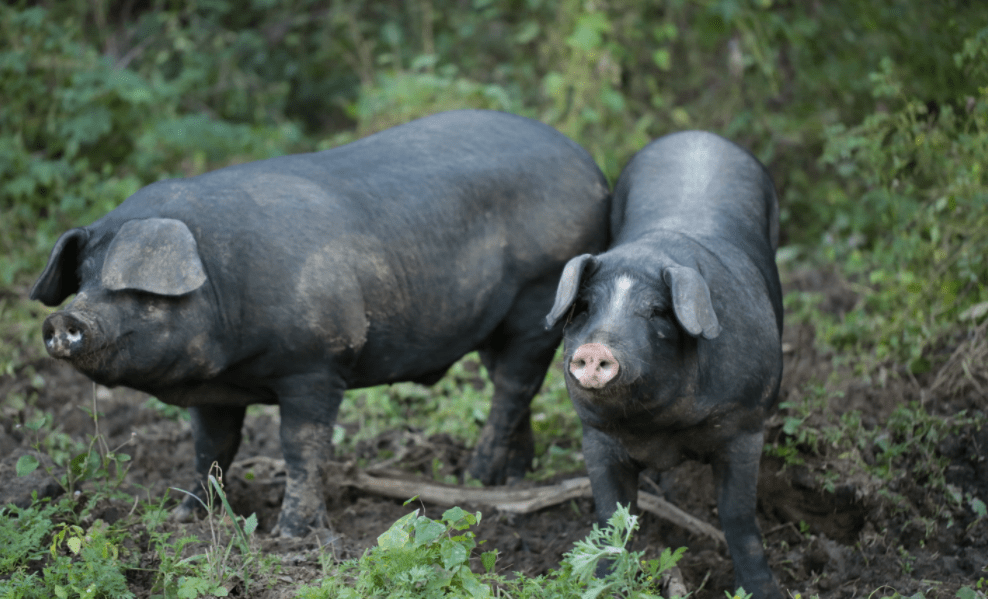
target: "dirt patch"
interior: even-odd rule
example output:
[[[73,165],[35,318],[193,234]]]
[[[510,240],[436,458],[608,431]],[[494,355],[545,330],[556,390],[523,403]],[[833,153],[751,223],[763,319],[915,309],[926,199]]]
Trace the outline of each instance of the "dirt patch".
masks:
[[[890,489],[877,488],[835,459],[821,458],[796,467],[773,455],[763,459],[759,490],[759,517],[772,569],[788,592],[832,598],[923,594],[927,597],[953,597],[959,587],[976,583],[988,563],[988,521],[976,518],[968,505],[971,498],[988,499],[988,429],[969,427],[941,439],[934,456],[946,464],[944,486],[929,480],[899,477]],[[100,428],[110,447],[132,456],[126,487],[141,497],[156,499],[168,494],[174,504],[181,496],[168,487],[185,487],[194,481],[191,429],[177,411],[147,406],[147,397],[132,390],[99,388],[63,364],[47,361],[0,380],[0,397],[16,394],[51,416],[56,433],[78,442],[88,442],[94,432],[94,421],[84,409],[98,402]],[[318,539],[286,540],[267,535],[275,525],[284,490],[284,480],[264,467],[280,455],[277,408],[261,407],[251,409],[245,421],[244,440],[225,483],[233,508],[242,515],[257,514],[260,526],[256,539],[265,554],[279,556],[282,568],[270,585],[234,594],[259,598],[288,597],[300,585],[322,576],[321,554],[330,552],[336,560],[358,557],[398,518],[418,506],[437,519],[445,508],[378,497],[332,482],[326,490],[330,522],[339,537],[335,544],[320,551]],[[868,431],[883,424],[896,407],[913,400],[948,410],[985,410],[986,379],[963,357],[986,351],[983,332],[944,349],[952,371],[920,380],[891,376],[881,384],[865,384],[850,377],[829,406],[836,411],[860,410]],[[498,570],[538,575],[558,566],[563,554],[588,532],[594,520],[592,499],[578,499],[525,515],[485,513],[477,532],[485,550],[499,549]],[[680,565],[687,586],[698,599],[720,598],[733,584],[732,564],[724,548],[645,513],[633,546],[654,558],[665,546],[689,548]],[[444,465],[440,476],[462,476],[471,450],[444,435],[425,438],[414,431],[390,431],[357,446],[356,455],[336,456],[340,464],[358,457],[373,459],[385,450],[403,457],[395,466],[430,478],[435,457]],[[797,400],[808,382],[825,380],[831,374],[830,360],[816,351],[810,327],[790,324],[787,328],[782,402]],[[710,467],[687,462],[663,476],[664,497],[699,519],[718,527]],[[3,456],[15,456],[38,441],[23,425],[25,410],[7,410],[0,421],[0,450]],[[854,308],[854,295],[822,273],[797,279],[796,286],[834,291],[825,304],[837,312]],[[136,572],[129,581],[138,598],[147,596],[152,577]],[[184,525],[166,524],[179,532],[209,538],[202,521]],[[778,438],[783,422],[777,417],[768,424],[768,438]],[[119,506],[107,506],[104,518],[120,517]],[[0,485],[7,486],[12,476],[6,467]],[[145,566],[154,569],[154,558],[144,555]],[[829,489],[820,473],[831,472]]]

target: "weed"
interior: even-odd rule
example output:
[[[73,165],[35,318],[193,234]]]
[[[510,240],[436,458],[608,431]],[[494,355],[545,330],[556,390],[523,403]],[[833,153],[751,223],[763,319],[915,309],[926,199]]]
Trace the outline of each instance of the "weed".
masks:
[[[224,592],[226,587],[210,586],[208,580],[197,575],[196,561],[202,558],[202,554],[195,554],[188,557],[182,557],[186,547],[200,541],[197,537],[190,535],[183,536],[175,540],[171,539],[171,533],[161,531],[161,526],[168,517],[168,513],[162,505],[148,507],[143,515],[142,522],[149,535],[149,547],[160,560],[155,570],[155,579],[151,591],[154,597],[165,599],[188,597],[197,597],[213,591]]]
[[[575,597],[659,597],[650,590],[678,561],[686,550],[664,550],[658,559],[642,560],[643,552],[629,552],[625,547],[638,525],[637,517],[630,515],[626,507],[620,507],[603,530],[597,526],[564,557],[558,570],[532,579],[518,572],[511,581],[495,573],[497,550],[482,553],[479,558],[484,573],[476,574],[470,568],[471,553],[476,549],[475,533],[467,530],[480,522],[481,513],[472,514],[454,506],[444,513],[440,521],[430,519],[417,510],[402,517],[378,538],[378,546],[367,551],[360,559],[341,563],[334,574],[323,579],[320,585],[301,588],[298,595],[304,599],[381,597],[470,598],[493,597],[497,587],[499,595],[522,599],[557,599]],[[612,568],[603,578],[595,578],[594,573],[601,560],[608,560]]]
[[[194,557],[203,559],[204,566],[197,571],[198,576],[188,575],[178,579],[177,584],[188,589],[204,589],[210,593],[219,596],[226,596],[238,580],[242,581],[246,590],[250,588],[251,580],[248,574],[259,559],[259,553],[251,546],[251,537],[258,525],[256,513],[244,518],[242,525],[232,508],[223,490],[222,481],[222,473],[218,465],[214,462],[208,475],[205,502],[193,493],[179,489],[174,489],[195,498],[207,510],[211,539],[211,543],[204,553]],[[230,535],[230,539],[224,546],[221,528],[231,527],[234,534]],[[214,510],[216,498],[223,507],[223,511],[216,515],[219,510]],[[233,560],[232,550],[235,546],[239,551],[239,560]]]
[[[16,506],[0,507],[0,535],[4,540],[4,551],[0,556],[0,576],[7,576],[32,562],[40,560],[45,555],[43,539],[49,536],[55,525],[53,521],[60,509],[58,505],[47,503],[36,502],[26,508],[17,508]]]
[[[0,509],[0,535],[4,540],[4,551],[0,561],[0,597],[56,597],[60,598],[133,597],[127,586],[123,570],[130,564],[129,553],[122,545],[122,535],[100,520],[96,520],[87,528],[65,522],[74,516],[71,500],[66,499],[56,504],[37,502],[23,510],[12,506]]]

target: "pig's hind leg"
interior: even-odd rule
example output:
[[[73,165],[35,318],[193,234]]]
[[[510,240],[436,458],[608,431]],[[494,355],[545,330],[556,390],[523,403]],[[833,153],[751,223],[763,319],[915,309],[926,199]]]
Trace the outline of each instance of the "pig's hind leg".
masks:
[[[329,528],[324,489],[327,464],[333,457],[332,439],[334,422],[346,387],[341,378],[331,373],[316,372],[287,377],[279,381],[276,389],[279,399],[281,423],[280,428],[281,446],[286,464],[287,474],[285,493],[277,525],[273,532],[288,537],[302,537],[314,530],[327,540],[335,538]]]
[[[768,565],[763,546],[763,540],[756,518],[756,491],[760,459],[764,442],[763,430],[751,432],[739,432],[712,462],[717,494],[717,501],[719,516],[735,569],[735,585],[754,595],[754,599],[783,599],[783,595]]]
[[[531,288],[519,295],[507,316],[488,338],[478,353],[495,387],[489,417],[484,425],[468,471],[470,475],[486,485],[509,483],[522,479],[531,465],[534,454],[534,440],[531,424],[530,402],[541,386],[562,336],[558,326],[549,332],[544,329],[544,316],[551,308],[555,288],[554,283],[551,289]]]
[[[239,447],[242,436],[242,429],[246,408],[242,406],[199,406],[189,408],[195,452],[196,482],[193,489],[187,489],[195,496],[187,495],[180,505],[173,510],[172,517],[182,521],[188,521],[196,513],[205,513],[201,502],[207,502],[208,475],[214,462],[225,473],[231,464]]]

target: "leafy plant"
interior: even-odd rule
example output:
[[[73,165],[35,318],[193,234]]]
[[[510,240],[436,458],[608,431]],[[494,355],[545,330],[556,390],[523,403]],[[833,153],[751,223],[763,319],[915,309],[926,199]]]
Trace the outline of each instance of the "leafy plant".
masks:
[[[590,599],[604,597],[645,599],[659,596],[650,590],[668,570],[674,567],[685,551],[665,549],[657,560],[642,560],[643,552],[630,552],[625,547],[638,525],[637,517],[630,515],[626,507],[620,507],[602,530],[596,524],[585,540],[578,542],[564,558],[558,571],[532,578],[517,573],[510,581],[495,573],[497,550],[485,552],[478,557],[485,573],[476,575],[470,568],[470,554],[476,547],[475,534],[466,529],[480,522],[480,513],[470,514],[457,506],[446,511],[438,522],[415,511],[402,517],[378,538],[378,546],[367,551],[361,558],[342,563],[336,572],[322,581],[320,585],[301,588],[298,595],[304,599],[414,596],[426,598],[465,597],[494,597],[496,586],[498,595],[530,599],[568,598],[578,596]],[[595,578],[594,573],[602,559],[610,563],[610,572],[602,578]]]
[[[45,554],[45,544],[43,540],[50,535],[55,525],[54,520],[55,516],[60,510],[59,505],[36,502],[27,508],[18,508],[14,506],[0,507],[0,532],[5,540],[4,552],[0,556],[0,576],[8,576],[31,562],[40,560]]]
[[[211,543],[202,554],[194,557],[203,561],[203,566],[198,570],[197,575],[188,575],[177,580],[180,597],[189,592],[206,592],[219,596],[226,596],[236,580],[242,581],[248,590],[251,583],[249,572],[259,559],[259,554],[251,545],[251,536],[259,524],[255,513],[243,519],[242,525],[230,504],[222,487],[222,473],[215,462],[208,475],[205,501],[194,494],[180,489],[175,489],[194,498],[207,510],[211,539]],[[224,544],[221,538],[221,529],[230,527],[233,532],[228,542]],[[218,499],[224,510],[216,515],[214,502]],[[240,558],[234,561],[232,551],[236,546]]]
[[[835,242],[828,247],[829,259],[843,263],[848,274],[859,282],[864,298],[862,309],[822,324],[823,339],[839,349],[876,357],[865,365],[890,358],[906,362],[914,373],[926,372],[933,366],[927,356],[929,349],[965,310],[988,299],[983,281],[988,273],[988,266],[983,257],[988,247],[988,189],[980,158],[988,151],[988,88],[983,88],[960,106],[950,103],[931,105],[906,93],[902,74],[887,57],[870,77],[875,97],[899,107],[895,111],[874,113],[852,128],[837,124],[828,130],[828,143],[822,159],[853,185],[853,192],[861,195],[831,229]],[[957,62],[962,65],[979,51],[985,39],[978,37],[965,41],[965,53],[958,53]]]

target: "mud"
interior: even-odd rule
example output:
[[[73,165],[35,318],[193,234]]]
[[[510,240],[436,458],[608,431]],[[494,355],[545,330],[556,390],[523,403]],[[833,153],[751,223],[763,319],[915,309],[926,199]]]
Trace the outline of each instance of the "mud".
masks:
[[[945,485],[934,484],[918,466],[915,475],[894,477],[886,489],[849,467],[846,457],[801,453],[804,465],[787,465],[782,458],[764,455],[759,485],[759,518],[771,566],[788,594],[829,598],[911,596],[954,597],[958,588],[988,577],[988,518],[977,519],[965,502],[952,501],[941,488],[965,498],[988,500],[988,427],[969,426],[938,441],[935,458],[945,463]],[[147,397],[133,390],[99,388],[65,365],[47,359],[0,380],[0,398],[23,397],[29,407],[17,409],[0,401],[0,458],[14,458],[39,441],[23,424],[32,407],[50,414],[57,432],[87,443],[96,428],[88,412],[95,401],[101,415],[97,424],[109,447],[132,456],[124,487],[140,497],[158,500],[168,492],[172,505],[182,497],[168,488],[189,485],[194,478],[191,429],[178,410],[147,407]],[[291,540],[272,537],[284,491],[284,480],[270,470],[271,462],[280,458],[277,408],[259,405],[248,410],[241,448],[224,482],[233,508],[242,515],[257,514],[260,524],[255,539],[265,555],[277,555],[282,567],[263,585],[233,588],[232,596],[268,598],[292,597],[297,586],[324,576],[320,555],[341,559],[359,557],[397,519],[416,506],[437,519],[445,508],[376,497],[330,481],[326,489],[329,522],[338,536],[334,543],[319,550],[319,537]],[[593,500],[579,499],[526,515],[485,513],[477,532],[485,550],[498,549],[498,570],[538,575],[558,566],[563,554],[588,533],[593,521]],[[969,385],[948,385],[934,372],[922,378],[891,374],[885,380],[867,383],[852,376],[836,376],[844,395],[830,400],[835,413],[860,409],[864,428],[882,427],[897,406],[919,400],[933,412],[948,415],[964,409],[971,413],[988,409],[977,378]],[[721,598],[733,582],[732,564],[724,548],[645,513],[633,546],[655,557],[665,546],[689,548],[680,565],[688,589],[699,599]],[[396,467],[425,476],[463,476],[471,449],[442,434],[426,438],[414,431],[391,431],[358,446],[356,455],[336,455],[337,466],[359,457],[374,460],[381,455],[403,455]],[[781,401],[796,400],[809,382],[827,380],[833,371],[832,360],[814,349],[812,329],[788,324]],[[709,466],[686,462],[660,480],[667,499],[698,518],[719,527]],[[825,272],[793,275],[787,287],[825,290],[825,307],[837,313],[855,308],[855,297]],[[958,347],[981,351],[983,340],[967,338],[947,343],[942,354],[959,364]],[[137,597],[149,597],[153,576],[136,571],[129,581]],[[210,533],[204,520],[188,524],[166,523],[174,530],[208,539]],[[766,437],[770,442],[782,436],[783,415],[770,419]],[[99,515],[108,521],[119,519],[129,507],[108,504]],[[10,466],[0,465],[0,487],[9,488],[14,477]],[[142,563],[153,571],[155,559],[144,553]],[[435,457],[444,465],[441,473],[431,472]],[[868,462],[867,448],[861,449],[861,459]],[[888,490],[901,499],[888,500]],[[586,474],[575,471],[559,478]]]

